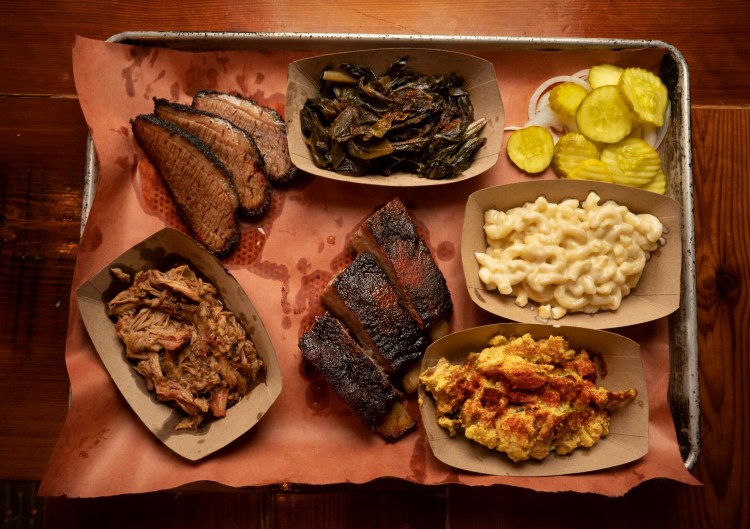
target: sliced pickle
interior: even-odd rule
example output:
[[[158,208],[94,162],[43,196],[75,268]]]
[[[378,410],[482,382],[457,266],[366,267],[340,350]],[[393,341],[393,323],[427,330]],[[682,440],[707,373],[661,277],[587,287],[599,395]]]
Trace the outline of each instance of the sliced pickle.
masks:
[[[618,84],[620,77],[623,72],[623,69],[617,66],[610,64],[600,64],[590,68],[588,76],[588,81],[592,88],[595,89],[603,86],[612,85],[616,86]]]
[[[589,180],[612,183],[613,181],[613,176],[607,165],[600,160],[596,159],[586,159],[577,166],[568,174],[567,178],[574,180]]]
[[[647,184],[641,186],[641,188],[650,191],[660,194],[664,195],[666,192],[666,176],[663,170],[660,169],[656,176]]]
[[[632,132],[633,124],[633,116],[616,86],[608,85],[593,90],[581,101],[576,114],[576,120],[579,131],[592,141],[608,143],[616,143]]]
[[[645,141],[639,138],[628,138],[615,144],[605,146],[600,153],[600,160],[606,164],[613,176],[614,183],[638,187],[648,184],[654,178],[661,169],[661,162],[658,152]]]
[[[668,100],[668,92],[666,87],[659,77],[644,69],[632,67],[624,70],[618,83],[618,87],[626,103],[635,117],[642,122],[650,123],[658,127],[663,126]]]
[[[554,141],[550,132],[542,126],[530,126],[525,128],[514,131],[509,137],[507,145],[507,152],[510,159],[519,169],[532,174],[539,173],[545,170],[550,164],[552,159],[554,147]]]
[[[565,82],[554,87],[550,92],[549,101],[550,106],[555,113],[564,118],[574,118],[577,109],[581,101],[588,95],[588,91],[582,86],[573,82]]]
[[[589,159],[598,159],[599,153],[597,146],[580,133],[572,132],[565,135],[559,139],[554,148],[554,152],[552,162],[552,168],[558,176],[564,178],[583,161]]]

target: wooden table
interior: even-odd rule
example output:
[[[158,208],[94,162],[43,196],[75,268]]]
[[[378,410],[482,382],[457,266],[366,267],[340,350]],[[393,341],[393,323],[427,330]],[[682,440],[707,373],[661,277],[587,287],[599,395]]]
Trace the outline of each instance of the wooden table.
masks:
[[[601,2],[567,0],[506,3],[429,1],[360,3],[352,0],[338,2],[261,0],[256,2],[155,2],[19,1],[6,2],[0,26],[0,300],[0,372],[3,376],[0,394],[0,479],[33,485],[41,476],[66,416],[68,385],[64,356],[71,279],[79,240],[87,127],[78,104],[71,66],[71,47],[74,34],[101,39],[126,30],[205,30],[640,38],[664,40],[680,49],[690,66],[698,298],[702,444],[699,459],[692,472],[705,486],[690,487],[668,482],[646,482],[620,499],[576,494],[544,494],[508,487],[470,489],[458,486],[424,487],[386,480],[363,486],[312,488],[275,487],[203,494],[167,493],[89,500],[47,499],[35,515],[36,526],[53,527],[255,527],[468,527],[594,527],[605,517],[610,527],[747,527],[750,523],[750,467],[749,354],[750,346],[750,183],[750,3],[743,1]],[[6,524],[18,513],[6,512]]]

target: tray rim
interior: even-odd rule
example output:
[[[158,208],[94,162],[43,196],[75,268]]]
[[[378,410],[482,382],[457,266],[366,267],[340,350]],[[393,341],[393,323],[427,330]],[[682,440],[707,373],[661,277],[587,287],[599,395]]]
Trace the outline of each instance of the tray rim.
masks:
[[[386,42],[392,46],[416,47],[439,46],[458,51],[463,49],[516,50],[567,51],[565,50],[663,48],[677,70],[676,91],[679,96],[673,116],[680,116],[675,132],[683,149],[677,161],[681,178],[669,191],[681,206],[683,255],[681,274],[682,294],[679,308],[669,317],[670,363],[670,378],[667,397],[686,469],[691,471],[700,455],[700,398],[696,269],[690,105],[690,83],[688,66],[682,53],[674,46],[662,40],[609,38],[488,36],[463,35],[290,32],[278,32],[131,30],[112,35],[105,42],[150,46],[159,46],[188,51],[205,51],[235,49],[257,49],[266,46],[300,50],[329,50],[332,45],[346,45],[349,50]],[[86,161],[81,218],[81,233],[82,237],[95,194],[99,168],[92,137],[89,132],[86,143]],[[685,447],[679,440],[685,438]],[[675,402],[680,397],[685,401]]]

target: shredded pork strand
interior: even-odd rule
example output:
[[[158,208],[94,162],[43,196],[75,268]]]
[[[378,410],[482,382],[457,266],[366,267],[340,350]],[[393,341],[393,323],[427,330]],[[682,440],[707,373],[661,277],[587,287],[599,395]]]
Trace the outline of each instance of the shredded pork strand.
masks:
[[[210,417],[224,417],[228,408],[247,395],[264,373],[264,365],[253,344],[234,314],[226,309],[216,295],[215,287],[197,277],[187,265],[181,265],[164,272],[154,269],[137,272],[131,286],[114,297],[108,305],[110,315],[116,318],[115,330],[125,346],[125,357],[134,363],[134,369],[145,379],[148,389],[155,392],[157,399],[179,407],[187,416],[176,425],[175,429],[196,429]]]

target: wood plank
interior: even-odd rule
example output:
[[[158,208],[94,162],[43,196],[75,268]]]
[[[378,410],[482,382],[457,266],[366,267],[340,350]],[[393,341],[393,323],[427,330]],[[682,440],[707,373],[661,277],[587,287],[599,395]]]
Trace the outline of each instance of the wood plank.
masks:
[[[201,494],[193,492],[183,493],[162,492],[140,495],[119,496],[110,498],[84,499],[50,498],[45,501],[42,526],[63,529],[105,528],[110,529],[163,529],[173,527],[188,529],[232,527],[246,529],[268,529],[268,492],[253,489],[244,491]]]
[[[420,529],[431,529],[444,527],[447,513],[445,495],[441,487],[424,487],[402,482],[380,480],[374,484],[346,488],[332,487],[305,488],[300,491],[276,491],[271,497],[269,527],[276,528],[303,527],[325,527],[329,529],[343,529],[354,527],[361,529],[377,529],[386,527]]]
[[[750,19],[750,4],[744,0],[714,0],[697,3],[692,1],[607,3],[606,11],[598,1],[559,0],[555,2],[503,2],[476,2],[452,3],[444,10],[430,1],[422,0],[407,3],[388,1],[366,6],[355,0],[338,2],[334,13],[324,0],[307,0],[294,3],[293,12],[279,8],[276,0],[260,0],[245,8],[217,5],[214,10],[199,3],[200,17],[190,6],[176,2],[90,2],[79,0],[52,0],[44,3],[43,10],[34,2],[10,0],[10,16],[0,18],[0,31],[12,46],[0,47],[0,64],[12,66],[0,79],[0,94],[75,94],[70,51],[75,34],[103,40],[115,34],[130,30],[216,31],[268,31],[466,35],[615,38],[637,38],[662,40],[676,47],[685,57],[690,68],[692,99],[695,104],[741,105],[748,103],[750,80],[750,36],[746,21]]]
[[[747,382],[750,371],[750,341],[748,333],[750,322],[750,218],[748,211],[750,204],[750,108],[702,108],[693,110],[694,165],[696,217],[696,239],[700,368],[702,450],[695,473],[705,484],[703,491],[689,507],[692,513],[711,521],[712,527],[741,527],[750,521],[750,507],[747,500],[750,459],[747,448],[750,437],[750,387]]]
[[[0,164],[0,303],[4,317],[0,319],[0,373],[8,375],[0,386],[0,402],[9,403],[0,408],[0,479],[39,480],[60,431],[67,411],[69,385],[64,359],[64,349],[69,309],[70,288],[80,229],[81,193],[84,170],[86,127],[76,100],[40,98],[0,98]]]

